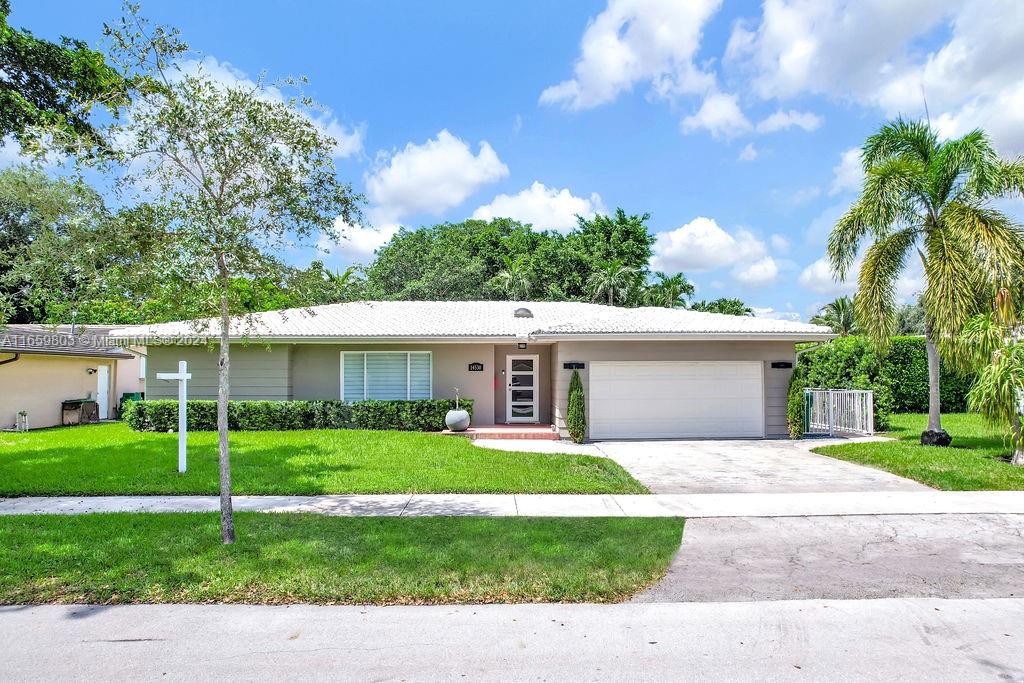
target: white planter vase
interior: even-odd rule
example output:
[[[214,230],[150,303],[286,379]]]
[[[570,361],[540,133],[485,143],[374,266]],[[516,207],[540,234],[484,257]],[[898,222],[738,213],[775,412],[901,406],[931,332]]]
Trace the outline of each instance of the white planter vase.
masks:
[[[454,409],[448,411],[445,418],[445,422],[448,428],[454,432],[461,432],[466,430],[470,425],[470,416],[468,411],[460,409]]]

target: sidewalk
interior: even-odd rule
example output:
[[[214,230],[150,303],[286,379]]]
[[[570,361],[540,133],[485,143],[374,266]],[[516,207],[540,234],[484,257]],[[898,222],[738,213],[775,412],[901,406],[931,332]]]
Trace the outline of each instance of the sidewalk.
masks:
[[[277,496],[235,496],[235,510],[266,512],[304,512],[338,516],[380,516],[595,517],[604,516],[713,518],[718,517],[780,517],[913,514],[1024,514],[1024,491],[980,491],[958,492],[924,491],[882,491],[878,492],[678,494],[632,495],[461,494]],[[220,509],[217,496],[100,496],[96,497],[32,497],[0,499],[0,515],[33,514],[79,514],[103,512],[211,512]]]

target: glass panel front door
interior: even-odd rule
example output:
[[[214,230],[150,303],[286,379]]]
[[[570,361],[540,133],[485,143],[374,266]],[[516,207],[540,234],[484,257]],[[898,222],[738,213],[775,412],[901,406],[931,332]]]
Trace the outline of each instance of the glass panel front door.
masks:
[[[537,405],[536,382],[538,359],[535,355],[508,356],[506,366],[506,417],[508,422],[538,422]]]

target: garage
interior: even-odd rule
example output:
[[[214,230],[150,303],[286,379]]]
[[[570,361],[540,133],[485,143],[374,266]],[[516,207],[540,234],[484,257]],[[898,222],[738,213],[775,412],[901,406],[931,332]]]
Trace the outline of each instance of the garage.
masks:
[[[591,439],[660,438],[761,438],[765,435],[763,377],[763,364],[759,361],[600,361],[590,363],[589,376],[590,409],[589,414]]]

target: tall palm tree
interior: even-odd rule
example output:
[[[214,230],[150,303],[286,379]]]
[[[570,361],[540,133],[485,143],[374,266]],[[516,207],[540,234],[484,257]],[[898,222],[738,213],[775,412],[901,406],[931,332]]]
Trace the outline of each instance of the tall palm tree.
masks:
[[[622,261],[617,259],[598,264],[588,279],[587,284],[593,302],[606,297],[607,305],[613,305],[617,301],[625,301],[630,287],[634,284],[638,270],[632,267],[624,265]]]
[[[664,272],[657,271],[655,275],[657,281],[649,286],[645,294],[646,303],[655,306],[661,306],[669,308],[686,308],[687,298],[695,292],[693,284],[688,281],[682,273],[671,276],[667,276]]]
[[[859,333],[860,329],[856,321],[853,301],[846,295],[837,299],[821,308],[818,314],[811,318],[810,322],[828,327],[841,336],[847,336]]]
[[[509,255],[503,255],[504,268],[500,271],[490,280],[489,284],[492,288],[501,292],[510,300],[528,300],[532,286],[526,272],[526,266],[524,256],[514,260]]]
[[[1006,215],[991,207],[991,199],[1024,189],[1024,160],[1008,162],[999,158],[984,131],[976,130],[958,139],[941,141],[927,123],[899,120],[885,125],[867,140],[861,151],[865,177],[861,194],[835,226],[829,238],[827,253],[835,274],[842,280],[853,267],[864,243],[870,243],[861,262],[855,306],[858,322],[879,347],[884,348],[895,329],[895,284],[909,256],[919,258],[924,270],[925,286],[923,295],[929,376],[929,420],[922,442],[949,444],[949,436],[942,430],[939,397],[939,347],[947,352],[966,321],[977,309],[983,290],[991,292],[992,283],[1024,265],[1024,242],[1021,231]]]

